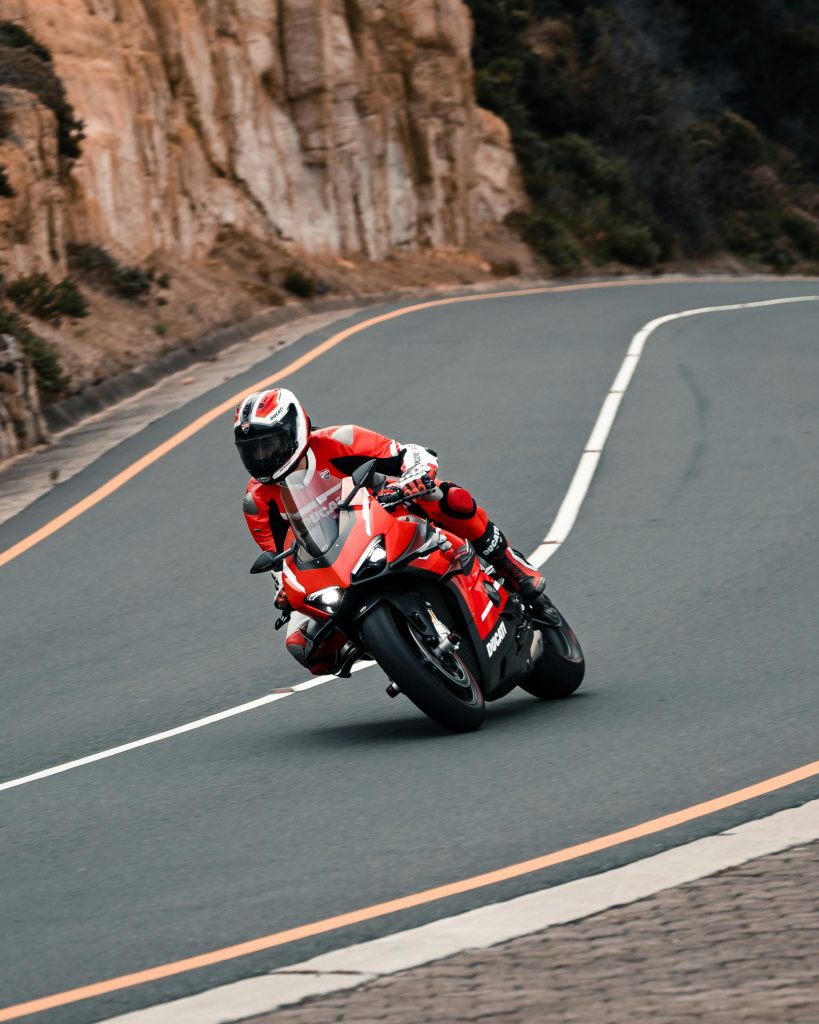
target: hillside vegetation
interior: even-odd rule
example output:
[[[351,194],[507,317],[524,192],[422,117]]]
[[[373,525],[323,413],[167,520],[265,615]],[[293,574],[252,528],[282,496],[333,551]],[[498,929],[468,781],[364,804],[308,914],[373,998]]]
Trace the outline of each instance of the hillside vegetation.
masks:
[[[815,112],[819,94],[819,5],[813,0],[725,0],[709,5],[696,0],[598,0],[468,0],[477,26],[473,51],[479,102],[499,114],[510,126],[532,205],[530,212],[513,214],[510,221],[559,274],[611,261],[647,269],[669,260],[701,259],[726,252],[759,269],[787,272],[819,269],[819,141]]]

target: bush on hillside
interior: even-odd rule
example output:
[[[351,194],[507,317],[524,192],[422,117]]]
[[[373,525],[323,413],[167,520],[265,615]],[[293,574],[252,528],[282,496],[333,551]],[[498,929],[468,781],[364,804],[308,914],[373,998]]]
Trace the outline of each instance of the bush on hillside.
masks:
[[[650,0],[599,0],[592,6],[572,0],[468,0],[475,20],[473,55],[478,101],[508,122],[533,208],[515,221],[525,236],[554,268],[577,269],[578,252],[582,264],[612,261],[648,268],[672,255],[700,257],[727,247],[744,258],[781,270],[801,260],[816,260],[813,225],[819,221],[819,136],[814,130],[814,98],[819,92],[819,13],[814,0],[796,0],[785,9],[762,0],[707,6],[691,0],[669,0],[660,19]],[[760,81],[759,67],[782,69]]]
[[[310,298],[326,294],[330,289],[327,283],[308,272],[296,266],[291,266],[284,271],[282,282],[285,289],[295,296],[302,298]]]
[[[80,318],[88,316],[88,304],[76,284],[70,277],[55,284],[44,274],[34,274],[14,281],[6,287],[6,293],[9,299],[23,311],[42,320],[59,325],[63,317]]]
[[[68,246],[69,267],[91,286],[111,293],[125,299],[134,300],[148,293],[151,288],[151,275],[136,266],[124,266],[113,256],[101,247],[90,245],[75,245]]]
[[[29,329],[19,315],[7,309],[0,307],[0,334],[9,334],[16,338],[32,364],[41,394],[46,401],[52,401],[61,396],[67,388],[69,382],[63,371],[57,350],[53,345]]]

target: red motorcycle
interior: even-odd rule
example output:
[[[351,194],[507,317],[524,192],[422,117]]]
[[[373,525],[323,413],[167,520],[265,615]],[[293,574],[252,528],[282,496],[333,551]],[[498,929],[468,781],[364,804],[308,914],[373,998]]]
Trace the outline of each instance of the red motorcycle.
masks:
[[[455,733],[478,729],[484,718],[486,701],[497,700],[518,686],[542,700],[569,696],[581,685],[586,665],[576,636],[557,608],[544,597],[528,604],[481,562],[468,542],[436,526],[407,504],[384,507],[369,491],[383,486],[384,477],[376,473],[373,459],[341,481],[324,479],[311,470],[291,474],[282,484],[282,505],[291,527],[292,546],[279,555],[264,551],[250,570],[255,574],[282,567],[284,587],[292,609],[317,621],[314,643],[332,639],[343,658],[335,674],[345,677],[360,658],[373,658],[391,680],[387,693],[392,697],[402,693],[436,723]]]

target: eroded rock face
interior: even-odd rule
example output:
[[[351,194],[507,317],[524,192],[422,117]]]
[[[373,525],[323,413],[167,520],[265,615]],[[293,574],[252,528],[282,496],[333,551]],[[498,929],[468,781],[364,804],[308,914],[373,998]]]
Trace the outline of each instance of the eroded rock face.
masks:
[[[222,226],[292,243],[308,252],[381,258],[394,248],[464,245],[481,221],[497,220],[525,200],[504,124],[474,105],[470,59],[471,21],[462,0],[2,0],[2,17],[17,19],[51,50],[71,101],[87,127],[82,156],[54,202],[48,114],[43,108],[19,111],[18,157],[0,153],[19,196],[9,203],[17,223],[29,222],[28,238],[2,255],[16,270],[62,268],[64,236],[101,245],[138,262],[161,250],[192,260],[207,254]]]
[[[41,414],[39,397],[33,371],[16,338],[6,334],[0,334],[0,461],[48,439],[48,432]]]
[[[65,229],[66,193],[60,176],[56,120],[51,111],[39,103],[30,92],[5,87],[2,91],[2,106],[6,123],[5,138],[0,138],[0,161],[15,192],[13,197],[0,199],[0,255],[2,259],[2,272],[8,280],[35,272],[62,272],[65,267]]]

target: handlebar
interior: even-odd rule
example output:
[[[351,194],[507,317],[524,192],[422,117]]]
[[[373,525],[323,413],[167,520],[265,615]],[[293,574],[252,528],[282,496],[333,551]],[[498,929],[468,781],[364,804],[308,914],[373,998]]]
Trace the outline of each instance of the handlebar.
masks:
[[[418,499],[435,492],[438,488],[437,483],[435,485],[422,492],[408,496],[403,495],[399,490],[392,500],[389,495],[377,495],[377,499],[380,505],[386,509],[390,509],[402,504],[411,504]]]

